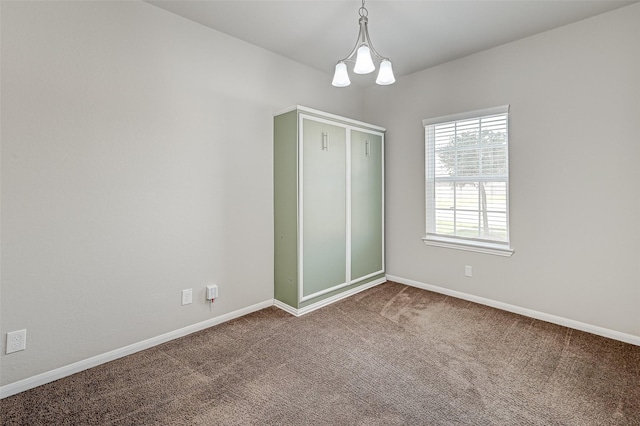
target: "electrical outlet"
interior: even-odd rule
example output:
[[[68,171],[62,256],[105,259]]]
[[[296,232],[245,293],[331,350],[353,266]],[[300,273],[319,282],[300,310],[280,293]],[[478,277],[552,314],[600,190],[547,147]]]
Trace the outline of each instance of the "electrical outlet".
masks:
[[[182,290],[182,305],[192,304],[192,289],[184,289],[186,290]]]
[[[6,354],[8,354],[26,349],[26,329],[21,330],[7,333],[6,350]]]
[[[466,265],[465,266],[465,276],[468,277],[472,277],[472,266]]]

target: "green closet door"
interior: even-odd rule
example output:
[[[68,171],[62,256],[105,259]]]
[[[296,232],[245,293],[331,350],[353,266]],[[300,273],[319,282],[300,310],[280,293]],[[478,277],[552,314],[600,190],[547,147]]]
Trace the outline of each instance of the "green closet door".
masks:
[[[383,270],[383,176],[382,163],[383,155],[382,136],[352,130],[351,135],[351,203],[351,277],[352,281]]]
[[[303,225],[302,263],[303,297],[314,294],[346,282],[346,132],[345,128],[324,123],[309,119],[303,119],[302,198],[303,196],[301,217]]]

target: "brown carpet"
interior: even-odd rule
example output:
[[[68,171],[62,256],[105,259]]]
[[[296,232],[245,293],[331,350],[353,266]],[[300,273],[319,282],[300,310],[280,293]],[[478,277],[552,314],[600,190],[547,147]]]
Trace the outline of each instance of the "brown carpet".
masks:
[[[640,351],[639,347],[395,283],[386,283],[297,319],[276,308],[270,308],[97,367],[0,401],[2,425],[306,425],[640,425]]]

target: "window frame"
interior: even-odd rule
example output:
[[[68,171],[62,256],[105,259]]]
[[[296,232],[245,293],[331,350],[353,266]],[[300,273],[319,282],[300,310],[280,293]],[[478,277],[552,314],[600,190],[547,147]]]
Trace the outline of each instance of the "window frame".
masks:
[[[425,236],[422,241],[427,245],[510,257],[514,252],[511,246],[510,231],[510,221],[509,216],[510,212],[509,199],[510,188],[509,145],[509,105],[495,107],[431,118],[423,120],[425,151]],[[506,241],[496,241],[478,238],[471,238],[438,234],[429,232],[430,220],[429,215],[431,203],[435,203],[435,191],[430,191],[430,185],[435,185],[435,177],[431,178],[429,173],[434,174],[435,160],[429,161],[430,158],[435,159],[435,145],[429,143],[428,132],[428,127],[436,125],[471,119],[477,119],[500,114],[506,114],[507,153],[506,196]],[[480,176],[473,176],[470,180],[474,180]]]

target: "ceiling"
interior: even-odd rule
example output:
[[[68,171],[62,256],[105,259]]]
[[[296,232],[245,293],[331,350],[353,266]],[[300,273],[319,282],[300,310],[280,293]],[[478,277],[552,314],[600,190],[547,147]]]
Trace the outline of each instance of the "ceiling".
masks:
[[[377,51],[391,59],[396,78],[452,60],[625,6],[638,1],[594,0],[519,0],[489,1],[485,0],[467,1],[454,0],[426,1],[372,1],[366,2],[371,40]],[[339,0],[323,1],[296,0],[282,1],[236,1],[146,0],[151,4],[206,26],[261,47],[332,75],[336,62],[349,54],[355,43],[358,32],[358,11],[362,1]],[[349,72],[353,82],[361,84],[373,83],[371,76],[359,76]]]

